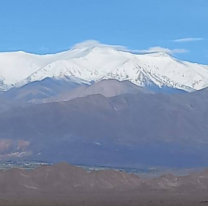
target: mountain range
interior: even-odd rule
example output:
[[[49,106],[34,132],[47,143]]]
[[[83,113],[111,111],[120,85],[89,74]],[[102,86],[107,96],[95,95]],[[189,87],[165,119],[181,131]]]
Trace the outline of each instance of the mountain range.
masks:
[[[208,111],[207,106],[208,100],[207,89],[202,90],[189,93],[170,94],[160,93],[155,93],[144,88],[137,86],[130,82],[126,81],[121,82],[116,80],[103,80],[90,86],[89,85],[81,86],[52,98],[47,98],[34,102],[23,105],[17,105],[1,113],[0,120],[0,137],[1,159],[18,158],[44,160],[57,162],[64,160],[74,164],[107,165],[122,166],[159,165],[183,167],[194,166],[206,166],[208,155],[207,149],[208,117]]]
[[[208,91],[206,87],[208,80],[208,66],[180,61],[169,55],[160,53],[142,54],[135,54],[122,47],[105,45],[92,41],[75,45],[71,50],[57,54],[45,55],[35,55],[22,52],[0,53],[0,73],[1,79],[0,106],[0,160],[17,159],[41,160],[57,162],[64,160],[74,164],[104,165],[111,166],[126,166],[155,165],[181,167],[207,166],[208,150],[208,141],[207,137],[208,129]]]
[[[127,80],[139,86],[151,88],[164,88],[162,87],[174,88],[189,91],[199,90],[208,86],[208,66],[189,62],[181,61],[167,54],[163,53],[136,54],[122,47],[106,45],[95,41],[88,41],[76,45],[68,51],[55,54],[43,55],[39,55],[22,52],[14,52],[0,53],[0,90],[5,91],[15,87],[20,87],[30,83],[43,80],[47,78],[82,84],[90,84],[105,79],[116,79],[122,81]]]

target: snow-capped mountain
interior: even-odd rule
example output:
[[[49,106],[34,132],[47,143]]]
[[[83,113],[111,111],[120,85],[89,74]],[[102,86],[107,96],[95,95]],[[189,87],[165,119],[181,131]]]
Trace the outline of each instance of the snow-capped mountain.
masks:
[[[71,50],[55,54],[41,55],[30,54],[23,52],[18,52],[0,53],[0,90],[7,90],[15,86],[19,87],[34,81],[39,81],[46,78],[65,79],[70,81],[81,82],[99,81],[103,79],[107,79],[128,80],[140,86],[147,86],[156,85],[160,87],[168,87],[186,90],[187,91],[198,90],[208,86],[208,66],[178,60],[168,54],[162,53],[140,54],[135,54],[128,51],[122,47],[105,45],[94,41],[89,41],[75,45]]]

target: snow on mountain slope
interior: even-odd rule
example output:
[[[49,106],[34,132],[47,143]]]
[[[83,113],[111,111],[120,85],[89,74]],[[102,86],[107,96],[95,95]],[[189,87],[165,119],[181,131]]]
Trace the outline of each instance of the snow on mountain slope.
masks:
[[[0,81],[5,84],[8,85],[12,85],[22,80],[36,71],[40,68],[48,64],[48,58],[41,56],[30,54],[28,54],[24,52],[7,52],[5,53],[0,53],[0,77],[1,75]]]
[[[134,54],[126,50],[122,47],[116,46],[112,46],[101,44],[95,41],[88,41],[74,46],[71,50],[57,54],[45,55],[35,55],[22,52],[0,53],[0,90],[6,90],[14,86],[21,86],[34,81],[38,81],[48,77],[58,79],[65,79],[88,82],[93,81],[99,81],[103,79],[116,79],[121,81],[128,80],[140,86],[156,85],[160,87],[166,86],[168,87],[182,89],[187,91],[198,90],[208,86],[208,66],[181,61],[174,58],[167,54],[162,53],[142,54]]]

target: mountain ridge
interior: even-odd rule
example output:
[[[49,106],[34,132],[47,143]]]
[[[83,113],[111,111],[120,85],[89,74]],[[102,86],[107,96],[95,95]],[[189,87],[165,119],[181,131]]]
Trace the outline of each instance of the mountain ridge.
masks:
[[[0,89],[5,91],[13,87],[20,87],[34,81],[39,81],[45,78],[64,79],[66,80],[74,78],[73,81],[85,82],[98,81],[105,79],[116,79],[121,81],[128,80],[137,85],[145,87],[151,85],[155,85],[161,88],[165,86],[172,88],[181,89],[187,91],[192,91],[202,89],[208,85],[208,66],[178,60],[168,54],[160,53],[136,54],[123,47],[107,45],[94,41],[86,41],[86,42],[78,44],[73,47],[68,51],[55,54],[40,55],[23,52],[0,53]]]
[[[208,129],[207,122],[207,89],[191,93],[170,95],[161,93],[150,94],[142,92],[121,94],[113,97],[106,97],[100,94],[95,94],[76,98],[69,101],[61,102],[52,102],[44,104],[33,104],[23,108],[17,107],[9,110],[1,114],[0,119],[0,138],[2,141],[0,145],[3,150],[1,158],[15,157],[19,157],[53,161],[67,160],[72,163],[81,164],[123,165],[134,165],[138,163],[145,163],[149,165],[154,165],[187,166],[203,166],[207,164],[207,133]],[[16,147],[18,140],[23,140],[20,142],[27,142],[26,147],[20,148]],[[4,142],[5,138],[10,144]]]

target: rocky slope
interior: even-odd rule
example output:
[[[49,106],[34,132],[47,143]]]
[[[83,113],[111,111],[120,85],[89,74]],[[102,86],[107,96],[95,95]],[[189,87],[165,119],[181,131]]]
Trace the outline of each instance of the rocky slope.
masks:
[[[184,176],[176,176],[169,174],[157,178],[145,179],[139,178],[139,176],[132,174],[128,174],[113,170],[92,171],[88,172],[83,169],[63,163],[58,164],[53,166],[42,166],[33,170],[16,169],[12,169],[5,171],[0,171],[0,195],[13,195],[18,194],[18,196],[24,196],[26,197],[32,194],[45,196],[50,195],[62,195],[62,196],[73,193],[74,194],[101,192],[115,192],[120,193],[126,191],[130,193],[134,191],[138,193],[157,192],[183,192],[187,193],[198,192],[208,192],[208,174],[207,170],[201,171],[203,172],[194,173]]]

